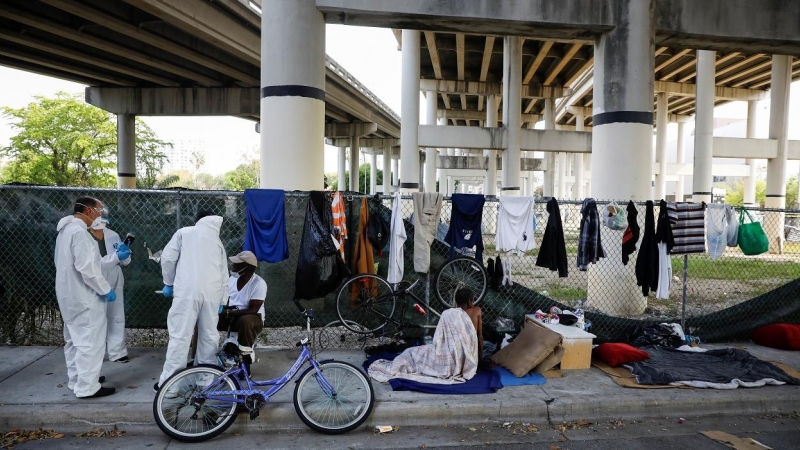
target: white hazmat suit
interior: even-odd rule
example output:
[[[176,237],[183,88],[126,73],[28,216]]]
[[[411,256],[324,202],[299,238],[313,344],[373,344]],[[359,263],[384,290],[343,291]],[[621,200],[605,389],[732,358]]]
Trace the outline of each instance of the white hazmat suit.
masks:
[[[216,364],[216,355],[219,338],[217,328],[219,307],[227,301],[229,272],[226,252],[219,237],[220,230],[223,218],[219,216],[207,216],[202,218],[193,226],[183,228],[177,231],[162,252],[161,261],[163,279],[165,286],[173,286],[173,301],[168,316],[169,342],[164,366],[159,381],[159,387],[173,374],[186,366],[186,360],[195,326],[197,325],[197,345],[195,364]]]
[[[102,297],[111,291],[111,287],[102,275],[100,254],[97,246],[88,232],[86,223],[72,215],[61,219],[57,226],[57,235],[54,260],[56,268],[56,295],[64,324],[65,356],[69,380],[68,387],[73,390],[77,397],[88,397],[96,393],[101,387],[98,380],[105,352],[107,319],[106,318],[106,300]]]
[[[127,266],[131,261],[130,257],[124,260],[119,260],[116,250],[115,245],[121,243],[119,234],[105,227],[103,231],[107,256],[102,257],[101,264],[102,274],[116,294],[116,301],[107,304],[107,352],[110,361],[115,361],[128,355],[125,343],[125,317],[124,294],[124,279],[121,266]]]

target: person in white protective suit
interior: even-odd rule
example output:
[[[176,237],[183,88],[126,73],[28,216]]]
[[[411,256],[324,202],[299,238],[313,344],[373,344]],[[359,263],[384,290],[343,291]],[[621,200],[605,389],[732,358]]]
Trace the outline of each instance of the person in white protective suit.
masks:
[[[127,266],[131,261],[130,255],[127,259],[120,260],[116,250],[122,242],[118,233],[106,227],[109,221],[104,217],[101,222],[92,226],[90,232],[98,246],[101,257],[101,268],[103,276],[114,290],[117,296],[117,301],[107,304],[107,334],[106,345],[109,361],[124,363],[129,362],[128,354],[125,341],[124,279],[121,266]]]
[[[178,230],[162,252],[161,262],[164,285],[162,292],[165,297],[174,297],[167,319],[169,340],[166,358],[159,380],[154,386],[155,392],[172,375],[186,366],[186,360],[194,330],[197,324],[197,348],[194,360],[196,364],[217,364],[216,355],[219,338],[217,327],[219,314],[228,296],[228,282],[229,276],[226,252],[219,236],[223,218],[206,211],[199,211],[195,225]]]
[[[115,393],[114,387],[103,387],[100,383],[105,379],[99,376],[105,352],[106,336],[106,303],[116,300],[116,294],[102,274],[100,253],[87,229],[102,220],[103,205],[99,200],[89,197],[81,197],[76,200],[73,210],[74,214],[61,219],[58,224],[54,259],[56,270],[56,295],[64,325],[65,355],[68,377],[68,387],[80,398],[101,397]],[[124,245],[116,250],[122,259],[129,257],[129,250]]]

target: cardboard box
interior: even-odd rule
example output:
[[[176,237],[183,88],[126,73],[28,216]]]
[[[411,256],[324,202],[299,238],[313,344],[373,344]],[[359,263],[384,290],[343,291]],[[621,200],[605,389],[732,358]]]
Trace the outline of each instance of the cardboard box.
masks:
[[[596,336],[577,327],[558,324],[546,324],[537,319],[532,315],[526,315],[526,321],[531,323],[551,330],[561,335],[563,339],[562,345],[565,351],[565,355],[562,359],[560,366],[561,370],[582,369],[589,369],[591,365],[591,356],[593,340]]]

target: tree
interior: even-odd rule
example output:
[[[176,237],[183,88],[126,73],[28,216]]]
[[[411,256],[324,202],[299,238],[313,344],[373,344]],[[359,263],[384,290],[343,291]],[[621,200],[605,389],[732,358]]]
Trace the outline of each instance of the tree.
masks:
[[[743,200],[744,182],[738,181],[733,183],[722,186],[726,189],[726,195],[725,199],[726,203],[733,205],[738,206],[743,204]],[[798,194],[798,184],[797,177],[792,177],[787,181],[786,190],[786,208],[795,208],[797,204]],[[766,197],[766,186],[767,184],[765,180],[756,180],[756,201],[759,205],[764,206]]]
[[[359,166],[359,186],[358,191],[364,193],[368,192],[370,183],[369,179],[370,169],[370,164],[363,164]],[[334,191],[339,190],[338,181],[338,174],[328,174],[327,179],[330,185],[330,189]],[[376,172],[377,185],[381,186],[383,182],[383,171],[378,169]],[[349,186],[350,173],[346,171],[345,178],[345,191],[347,186]]]
[[[18,133],[11,138],[10,146],[0,149],[1,154],[9,157],[9,162],[1,174],[3,182],[18,182],[45,185],[95,187],[116,187],[116,120],[112,114],[85,103],[80,96],[59,92],[54,99],[38,96],[35,101],[20,109],[2,108],[3,115],[13,120],[12,127]],[[166,158],[162,149],[172,145],[157,138],[154,132],[142,121],[137,121],[136,132],[137,166],[151,182],[156,179]]]
[[[162,149],[172,148],[173,144],[169,142],[160,140],[149,126],[140,119],[136,119],[136,148],[137,188],[144,189],[160,188],[167,187],[178,179],[169,177],[159,180],[164,165],[169,159]]]
[[[260,171],[260,160],[251,160],[251,161],[241,164],[235,169],[223,175],[224,184],[224,188],[228,190],[242,191],[246,189],[259,187]]]

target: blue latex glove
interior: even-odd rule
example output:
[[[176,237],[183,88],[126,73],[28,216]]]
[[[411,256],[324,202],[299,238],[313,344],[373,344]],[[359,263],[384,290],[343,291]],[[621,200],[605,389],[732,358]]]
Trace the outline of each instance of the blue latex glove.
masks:
[[[117,244],[116,252],[119,260],[122,261],[127,259],[131,256],[131,252],[129,248],[126,244],[122,243]]]
[[[165,297],[172,297],[173,295],[173,286],[169,286],[165,285],[162,290],[162,295]]]
[[[110,303],[115,301],[116,299],[116,294],[114,290],[112,289],[111,291],[104,296],[105,300]]]
[[[218,309],[218,315],[221,315],[224,309],[224,306],[222,305],[220,305]]]

